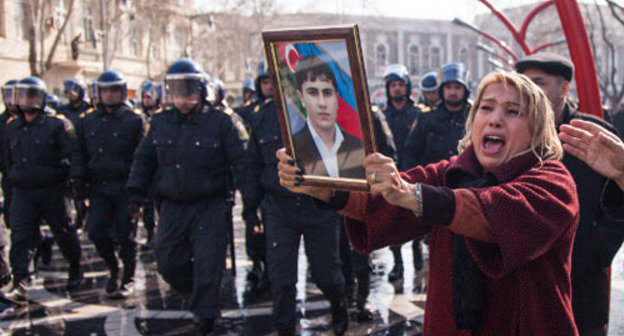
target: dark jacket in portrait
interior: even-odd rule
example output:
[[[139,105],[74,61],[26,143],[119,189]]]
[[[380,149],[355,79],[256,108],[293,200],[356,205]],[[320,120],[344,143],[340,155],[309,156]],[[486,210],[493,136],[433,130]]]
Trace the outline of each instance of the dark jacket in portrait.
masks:
[[[298,167],[302,168],[305,174],[321,176],[330,176],[324,164],[320,153],[315,143],[307,124],[303,128],[293,136],[293,144]],[[365,179],[365,174],[363,163],[365,153],[362,141],[351,135],[341,130],[344,139],[338,150],[337,157],[339,176],[343,178],[354,178]]]

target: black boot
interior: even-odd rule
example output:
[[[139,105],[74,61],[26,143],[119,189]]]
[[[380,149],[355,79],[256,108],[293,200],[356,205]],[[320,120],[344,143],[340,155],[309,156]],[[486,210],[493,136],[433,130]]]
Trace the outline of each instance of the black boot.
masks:
[[[403,265],[401,264],[395,264],[388,276],[388,281],[393,282],[403,279]]]
[[[110,295],[111,294],[115,293],[118,289],[118,284],[119,270],[118,266],[114,265],[116,266],[109,268],[110,272],[109,277],[108,277],[105,289],[106,293]]]
[[[295,336],[296,334],[296,328],[294,327],[288,327],[284,328],[279,328],[278,332],[278,336]]]
[[[204,318],[194,317],[194,323],[196,330],[196,335],[199,336],[207,336],[211,334],[213,330],[214,326],[214,318]]]
[[[370,277],[368,273],[357,278],[357,287],[356,306],[358,310],[357,316],[358,322],[367,322],[373,320],[373,313],[366,308],[366,304],[367,300],[370,290]]]
[[[332,327],[336,336],[341,336],[345,334],[348,327],[349,318],[348,314],[347,305],[348,305],[346,297],[342,297],[337,300],[333,300],[331,303]]]
[[[68,280],[66,286],[66,290],[69,291],[73,291],[79,289],[80,287],[81,282],[83,278],[83,274],[80,265],[79,261],[78,263],[74,263],[70,265],[69,270],[69,275]]]

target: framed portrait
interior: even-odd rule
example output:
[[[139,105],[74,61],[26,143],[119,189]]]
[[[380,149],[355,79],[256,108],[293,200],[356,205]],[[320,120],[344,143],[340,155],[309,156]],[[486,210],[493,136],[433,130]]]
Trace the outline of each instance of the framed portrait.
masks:
[[[369,186],[365,178],[363,160],[366,155],[376,151],[368,89],[357,25],[279,30],[262,32],[263,37],[284,144],[287,152],[295,161],[304,174],[302,184],[344,190],[369,191]]]

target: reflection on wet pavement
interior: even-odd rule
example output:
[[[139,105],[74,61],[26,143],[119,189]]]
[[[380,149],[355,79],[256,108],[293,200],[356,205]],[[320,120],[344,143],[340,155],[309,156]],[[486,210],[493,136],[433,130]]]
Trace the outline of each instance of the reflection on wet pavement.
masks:
[[[107,273],[93,246],[83,235],[83,266],[85,277],[80,290],[69,294],[64,289],[67,266],[56,246],[51,264],[47,266],[40,266],[37,277],[32,281],[28,295],[29,304],[4,313],[0,320],[0,335],[40,335],[93,336],[116,335],[131,336],[146,335],[173,336],[194,335],[192,315],[185,309],[185,299],[169,287],[157,273],[152,251],[140,252],[136,276],[136,286],[134,294],[127,298],[110,298],[103,295]],[[387,282],[387,273],[391,267],[392,257],[388,249],[378,251],[373,254],[373,271],[368,308],[376,314],[372,322],[358,323],[355,317],[357,309],[351,308],[351,322],[347,335],[420,335],[423,316],[424,294],[413,293],[414,284],[411,280],[414,275],[411,258],[411,246],[405,245],[403,251],[405,267],[404,279],[411,279],[392,284]],[[269,292],[245,293],[245,277],[251,265],[246,258],[244,246],[244,225],[239,215],[235,218],[236,256],[236,277],[231,276],[229,265],[222,282],[221,299],[223,307],[222,316],[217,323],[215,335],[275,335],[271,316],[272,312]],[[307,263],[302,249],[299,258],[298,307],[300,315],[301,335],[334,335],[331,331],[329,306],[316,287],[307,277]],[[235,207],[235,213],[240,213],[240,207]]]

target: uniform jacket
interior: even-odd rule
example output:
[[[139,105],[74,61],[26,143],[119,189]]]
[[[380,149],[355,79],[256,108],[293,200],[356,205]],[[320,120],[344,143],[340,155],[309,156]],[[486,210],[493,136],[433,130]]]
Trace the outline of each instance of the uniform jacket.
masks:
[[[307,124],[299,131],[292,138],[295,150],[298,167],[302,168],[305,174],[321,176],[329,176],[320,153],[315,143]],[[365,178],[365,174],[363,166],[363,162],[365,155],[364,149],[362,141],[347,133],[341,130],[344,139],[338,149],[337,156],[338,169],[340,177],[349,178],[357,178],[361,179]]]
[[[30,124],[21,116],[9,121],[6,126],[5,157],[6,168],[11,182],[15,187],[45,187],[66,181],[67,177],[82,178],[84,174],[74,127],[68,119],[61,115],[49,115],[41,112]]]
[[[389,102],[388,106],[384,109],[383,113],[392,132],[398,155],[398,163],[399,167],[403,166],[404,157],[403,159],[404,146],[409,132],[414,122],[421,114],[421,109],[418,104],[414,103],[412,100],[408,100],[404,107],[400,110],[395,109],[393,105]]]
[[[459,141],[463,138],[465,131],[465,123],[471,106],[467,102],[463,110],[464,111],[454,112],[449,111],[442,101],[436,109],[428,113],[423,113],[412,126],[412,129],[408,135],[405,145],[403,155],[404,157],[403,166],[399,166],[400,171],[406,171],[415,166],[438,162],[442,160],[447,160],[452,156],[457,154],[457,146]]]
[[[131,193],[139,193],[145,195],[152,189],[155,196],[173,201],[193,201],[213,197],[225,197],[229,188],[230,176],[232,170],[238,188],[246,198],[249,185],[249,162],[244,152],[244,148],[247,134],[242,126],[237,128],[231,116],[223,112],[217,111],[207,104],[187,117],[173,107],[166,109],[152,117],[146,136],[142,139],[136,151],[127,186]]]
[[[82,161],[86,168],[86,180],[93,183],[106,182],[126,182],[132,163],[134,152],[143,136],[144,119],[140,111],[134,111],[124,105],[112,113],[108,113],[101,107],[88,113],[83,113],[76,126]]]
[[[63,115],[67,118],[76,126],[81,115],[92,107],[86,102],[82,101],[79,107],[75,108],[70,104],[62,105],[59,109],[58,113]]]
[[[478,334],[483,336],[496,335],[578,335],[572,315],[570,269],[573,240],[579,217],[578,202],[574,181],[563,165],[557,161],[546,161],[540,164],[532,152],[515,158],[490,171],[499,184],[492,187],[466,189],[476,196],[495,241],[490,244],[464,237],[473,259],[486,277],[486,307],[483,324]],[[390,245],[398,245],[430,233],[430,269],[423,335],[471,335],[466,331],[456,331],[453,321],[451,288],[453,255],[453,235],[447,226],[429,224],[425,218],[418,218],[409,210],[389,205],[380,197],[362,195],[365,223],[352,219],[347,219],[347,232],[355,249],[365,253]],[[431,185],[441,186],[484,176],[473,149],[469,148],[460,155],[425,167],[419,166],[401,175],[411,183],[419,182]],[[343,210],[348,215],[348,206]],[[423,199],[425,206],[429,200]]]

